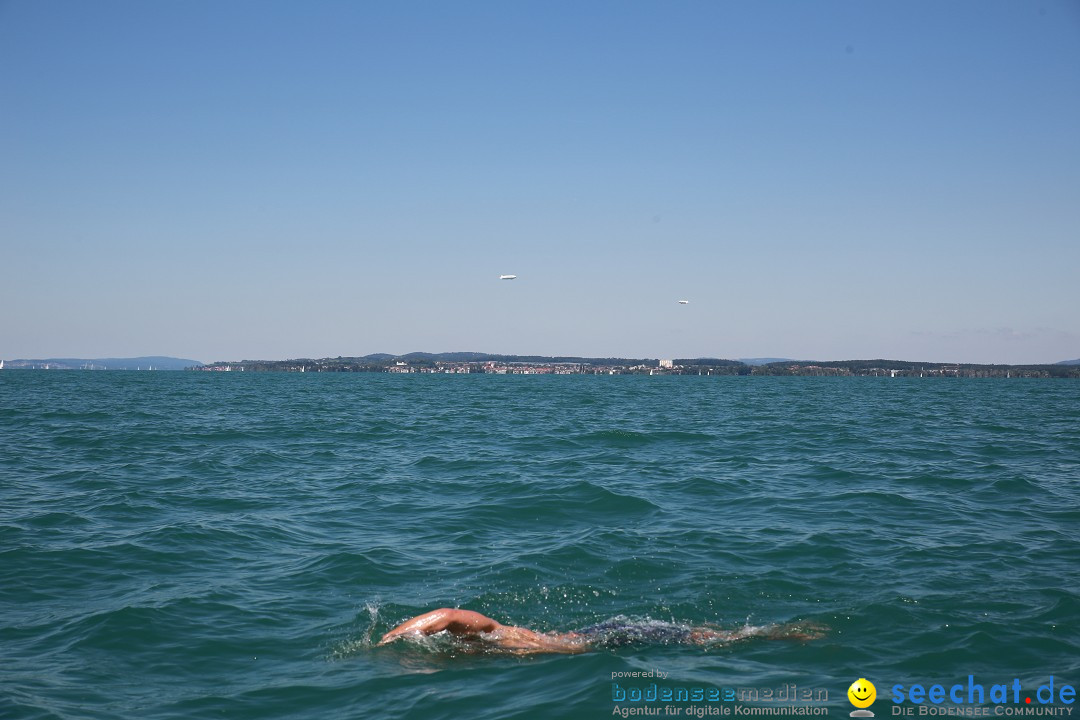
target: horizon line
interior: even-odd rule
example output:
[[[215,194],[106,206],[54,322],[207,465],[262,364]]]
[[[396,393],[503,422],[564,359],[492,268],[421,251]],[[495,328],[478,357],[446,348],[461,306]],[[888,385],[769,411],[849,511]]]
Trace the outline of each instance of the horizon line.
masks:
[[[175,360],[206,365],[222,363],[267,362],[285,362],[303,360],[327,360],[372,358],[378,356],[397,359],[413,356],[431,356],[438,360],[438,356],[453,355],[472,355],[499,358],[529,357],[553,360],[557,358],[572,358],[576,360],[640,360],[645,361],[674,360],[716,360],[749,364],[770,364],[779,362],[814,363],[869,362],[873,361],[932,364],[936,365],[1047,366],[1076,363],[1080,358],[1046,362],[1008,362],[916,360],[882,357],[857,357],[825,359],[764,356],[723,357],[707,355],[693,357],[661,356],[652,357],[644,356],[544,354],[532,353],[509,353],[466,351],[413,351],[405,353],[372,352],[361,355],[313,356],[298,356],[277,358],[244,358],[240,360],[216,360],[208,362],[191,358],[163,355],[102,356],[54,355],[46,357],[30,357],[2,358],[8,362],[99,361],[105,360],[126,361],[155,359]],[[455,362],[482,362],[482,360],[459,360]]]

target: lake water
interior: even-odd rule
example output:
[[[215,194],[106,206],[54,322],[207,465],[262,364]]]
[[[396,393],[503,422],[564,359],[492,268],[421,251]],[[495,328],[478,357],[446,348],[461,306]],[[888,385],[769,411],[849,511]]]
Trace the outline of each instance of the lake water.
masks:
[[[2,371],[0,385],[0,714],[4,718],[604,718],[626,706],[688,718],[691,708],[775,707],[780,702],[616,702],[619,690],[756,688],[825,691],[830,716],[848,717],[847,686],[860,677],[877,685],[876,717],[891,716],[893,685],[1020,682],[1020,709],[1041,684],[1080,685],[1080,381],[838,378],[426,376]],[[517,656],[485,652],[447,638],[372,646],[381,634],[408,617],[439,606],[460,606],[541,631],[570,630],[605,621],[744,627],[790,623],[827,625],[825,637],[807,643],[759,639],[705,646],[639,643],[576,655]],[[667,678],[613,679],[613,674],[654,670]]]

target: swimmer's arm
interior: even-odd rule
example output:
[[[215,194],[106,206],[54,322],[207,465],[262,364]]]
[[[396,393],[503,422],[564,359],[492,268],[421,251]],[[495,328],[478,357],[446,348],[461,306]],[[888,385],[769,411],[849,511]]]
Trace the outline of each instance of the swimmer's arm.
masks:
[[[493,632],[504,626],[492,619],[474,611],[446,608],[441,608],[410,619],[385,634],[377,645],[383,645],[403,635],[412,634],[431,635],[445,630],[455,635],[468,635]]]

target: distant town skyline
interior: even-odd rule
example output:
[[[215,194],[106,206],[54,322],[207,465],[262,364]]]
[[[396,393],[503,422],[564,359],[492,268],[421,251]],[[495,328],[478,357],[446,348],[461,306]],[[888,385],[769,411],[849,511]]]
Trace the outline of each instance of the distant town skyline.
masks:
[[[0,358],[172,356],[212,361],[454,351],[582,357],[864,359],[1013,364],[1054,363],[1080,357],[1076,268],[1080,266],[1080,5],[1074,2],[714,3],[270,3],[14,1],[0,4],[0,305]]]

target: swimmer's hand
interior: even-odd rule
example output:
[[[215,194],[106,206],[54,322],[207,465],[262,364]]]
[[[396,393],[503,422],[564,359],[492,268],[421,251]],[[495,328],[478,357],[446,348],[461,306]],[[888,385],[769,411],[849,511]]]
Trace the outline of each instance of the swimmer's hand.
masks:
[[[408,633],[395,629],[385,634],[376,644],[376,646],[381,646],[386,645]]]

